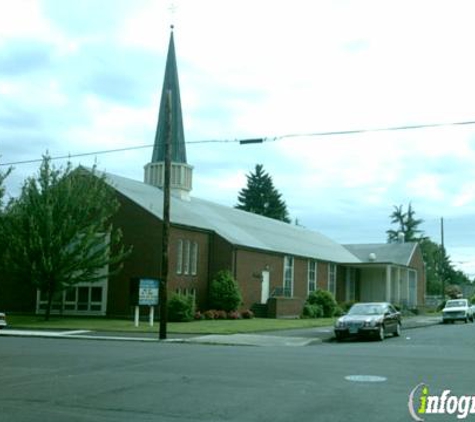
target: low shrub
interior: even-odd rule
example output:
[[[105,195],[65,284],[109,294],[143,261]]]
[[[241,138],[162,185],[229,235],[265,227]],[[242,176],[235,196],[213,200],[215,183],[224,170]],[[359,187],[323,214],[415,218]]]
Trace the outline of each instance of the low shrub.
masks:
[[[323,308],[319,305],[314,305],[307,303],[306,303],[303,308],[301,317],[305,319],[308,319],[319,318],[323,316]]]
[[[215,318],[215,310],[208,310],[203,313],[204,319],[209,320],[214,320]]]
[[[322,307],[323,311],[323,317],[330,317],[334,316],[335,311],[338,305],[333,295],[329,291],[323,290],[318,290],[310,293],[307,299],[307,303],[311,305],[318,305]]]
[[[228,319],[232,320],[236,320],[241,318],[241,316],[239,312],[235,311],[230,311],[232,312],[228,312],[227,317]]]
[[[204,315],[199,311],[196,311],[194,315],[194,319],[198,321],[204,319]]]
[[[209,305],[212,308],[222,310],[229,312],[238,309],[242,301],[242,298],[239,287],[232,275],[229,271],[219,271],[211,282],[208,295]]]
[[[193,320],[194,316],[194,301],[192,296],[183,295],[175,294],[168,301],[167,307],[168,315],[168,320],[171,322],[185,322]]]
[[[248,309],[241,312],[241,317],[244,319],[250,319],[254,318],[254,313],[250,310]]]
[[[219,310],[215,311],[215,319],[223,320],[227,319],[227,315],[226,311],[222,310]]]
[[[342,307],[338,306],[334,309],[333,316],[338,317],[343,316],[345,313],[344,309]]]

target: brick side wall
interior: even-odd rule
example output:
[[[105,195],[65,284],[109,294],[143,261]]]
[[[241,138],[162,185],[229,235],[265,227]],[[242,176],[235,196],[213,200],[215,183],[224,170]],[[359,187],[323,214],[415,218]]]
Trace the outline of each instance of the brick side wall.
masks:
[[[318,261],[317,264],[317,285],[318,289],[327,290],[328,290],[328,262]]]
[[[107,314],[112,315],[130,315],[132,311],[129,298],[130,280],[134,278],[159,278],[161,259],[162,225],[161,221],[123,196],[118,193],[118,198],[121,204],[121,208],[113,221],[114,226],[122,228],[124,245],[133,245],[132,254],[125,260],[123,269],[118,275],[110,277],[108,289],[108,301]],[[168,292],[170,296],[177,289],[185,289],[195,288],[197,292],[197,301],[201,304],[205,299],[207,290],[209,255],[209,234],[205,232],[184,229],[172,226],[170,230],[169,270]],[[197,276],[176,274],[177,262],[177,246],[178,238],[198,242],[198,261]]]
[[[269,293],[272,294],[276,289],[280,290],[283,286],[284,259],[284,255],[241,249],[236,249],[236,278],[240,286],[243,297],[244,307],[249,309],[253,304],[261,302],[261,282],[260,278],[262,271],[268,268],[270,275],[270,284]],[[289,301],[286,305],[279,305],[279,315],[282,316],[283,310],[293,306],[299,307],[298,312],[289,308],[290,315],[300,315],[302,306],[308,295],[308,260],[304,258],[294,257],[294,273],[293,296],[295,300],[291,306]],[[322,262],[317,262],[317,285],[322,288],[319,283],[325,276],[325,290],[327,287],[327,264]]]
[[[308,295],[308,259],[294,257],[294,282],[293,297],[298,298],[305,300]],[[301,307],[298,314],[299,315],[301,311]]]
[[[209,234],[202,232],[183,229],[172,227],[170,231],[169,271],[169,295],[178,289],[182,292],[186,291],[190,292],[190,289],[194,289],[196,293],[196,304],[199,309],[203,309],[207,300],[207,293],[209,273]],[[196,275],[188,274],[177,274],[178,240],[184,240],[198,243],[198,262]]]
[[[233,246],[227,241],[218,235],[214,234],[210,234],[210,244],[209,267],[209,276],[211,280],[219,270],[228,270],[235,276],[234,272],[233,251]]]
[[[305,300],[301,298],[270,298],[268,302],[268,317],[273,318],[292,317],[296,318],[300,316]]]
[[[283,256],[270,254],[261,252],[238,249],[236,251],[236,279],[240,286],[243,299],[243,308],[249,308],[255,303],[259,303],[261,299],[261,281],[260,277],[262,272],[268,268],[270,275],[270,286],[269,291],[271,295],[275,288],[279,288],[283,286]]]

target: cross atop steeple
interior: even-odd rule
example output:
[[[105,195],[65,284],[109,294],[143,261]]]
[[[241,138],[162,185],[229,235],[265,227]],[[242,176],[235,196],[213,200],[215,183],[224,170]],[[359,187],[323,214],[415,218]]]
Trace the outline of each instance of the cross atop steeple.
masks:
[[[188,200],[192,184],[192,167],[187,164],[182,112],[180,94],[178,74],[174,41],[173,26],[172,24],[168,50],[159,113],[154,145],[151,162],[145,166],[145,183],[151,184],[163,188],[165,152],[165,143],[168,135],[167,112],[166,101],[167,103],[167,91],[171,92],[171,155],[172,159],[171,184],[172,194]]]

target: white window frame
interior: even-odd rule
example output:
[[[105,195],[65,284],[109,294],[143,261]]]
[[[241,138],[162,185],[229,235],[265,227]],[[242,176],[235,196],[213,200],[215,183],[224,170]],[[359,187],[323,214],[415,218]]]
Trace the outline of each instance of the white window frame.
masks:
[[[337,272],[337,268],[336,264],[332,263],[328,263],[328,290],[335,298],[336,296],[336,286]]]
[[[285,255],[284,258],[284,263],[283,284],[284,296],[293,297],[294,277],[294,257]],[[289,291],[290,295],[287,294]]]
[[[317,267],[318,265],[316,260],[308,260],[307,277],[308,281],[307,286],[307,293],[309,294],[312,292],[317,290]],[[313,285],[313,290],[311,287],[312,283]]]
[[[191,275],[197,275],[198,263],[198,242],[194,241],[191,244]]]
[[[183,274],[188,275],[190,274],[190,260],[191,244],[189,240],[185,240],[184,243],[184,256],[183,263],[184,261],[183,268]]]
[[[181,239],[179,239],[177,243],[177,255],[176,270],[176,274],[181,275],[183,271],[183,240]]]

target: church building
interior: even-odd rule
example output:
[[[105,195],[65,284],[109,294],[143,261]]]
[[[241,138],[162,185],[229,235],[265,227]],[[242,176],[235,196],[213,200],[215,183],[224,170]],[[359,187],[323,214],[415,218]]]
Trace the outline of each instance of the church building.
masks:
[[[229,270],[236,279],[243,297],[242,309],[254,309],[262,315],[273,317],[298,317],[309,293],[317,289],[324,289],[332,292],[338,301],[388,301],[413,308],[423,305],[425,290],[425,272],[420,247],[414,243],[367,245],[342,245],[315,231],[197,198],[192,195],[193,168],[187,161],[178,75],[173,32],[171,32],[154,146],[150,162],[145,165],[143,182],[107,173],[106,180],[115,191],[121,206],[112,223],[123,231],[123,243],[134,246],[131,255],[125,260],[123,270],[117,275],[104,278],[103,282],[78,286],[64,293],[62,300],[55,304],[54,311],[71,314],[130,316],[133,311],[130,294],[131,282],[136,279],[159,279],[161,271],[163,220],[163,193],[166,137],[169,133],[166,112],[171,112],[171,197],[170,206],[171,220],[169,250],[168,292],[193,295],[198,309],[206,311],[208,286],[218,271]],[[40,313],[45,306],[38,292],[34,307]],[[171,108],[167,109],[168,92],[171,93]]]

